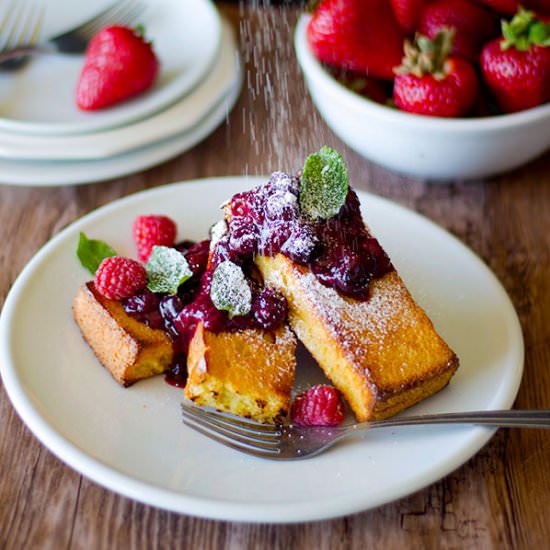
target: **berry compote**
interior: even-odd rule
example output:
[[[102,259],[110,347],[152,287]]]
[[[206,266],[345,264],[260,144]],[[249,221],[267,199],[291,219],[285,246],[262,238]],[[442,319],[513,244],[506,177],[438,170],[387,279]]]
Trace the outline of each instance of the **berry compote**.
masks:
[[[369,234],[363,222],[356,193],[350,189],[338,214],[328,219],[310,219],[302,214],[299,204],[300,179],[281,172],[275,172],[267,183],[252,190],[235,195],[230,202],[231,214],[228,230],[218,238],[210,258],[210,241],[195,243],[185,241],[175,246],[186,258],[193,273],[192,277],[179,287],[177,295],[159,294],[144,290],[123,301],[125,311],[154,328],[161,328],[172,338],[175,354],[174,363],[166,378],[171,384],[184,385],[186,374],[186,357],[190,341],[198,323],[202,322],[207,330],[213,332],[259,329],[273,332],[283,324],[287,316],[287,304],[285,298],[275,290],[261,286],[253,261],[256,254],[271,256],[281,253],[299,265],[307,266],[322,284],[335,289],[342,294],[358,300],[367,300],[370,281],[394,269],[392,264],[376,239]],[[233,316],[215,307],[210,296],[213,275],[218,265],[228,260],[242,267],[252,294],[249,313]]]
[[[300,179],[281,172],[275,172],[267,183],[247,192],[235,195],[231,202],[231,218],[229,226],[229,239],[224,253],[227,259],[234,259],[241,264],[251,261],[256,253],[271,256],[281,253],[296,263],[308,267],[323,285],[334,288],[342,294],[360,300],[367,300],[369,283],[372,279],[380,277],[393,269],[391,262],[375,238],[368,233],[362,220],[358,198],[353,189],[349,190],[344,204],[337,215],[327,219],[308,220],[300,211],[299,202]]]

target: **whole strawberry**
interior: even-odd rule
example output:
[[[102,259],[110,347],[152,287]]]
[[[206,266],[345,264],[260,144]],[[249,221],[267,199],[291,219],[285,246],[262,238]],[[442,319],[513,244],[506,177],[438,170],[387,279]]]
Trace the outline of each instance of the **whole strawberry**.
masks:
[[[481,66],[483,78],[495,97],[497,102],[502,110],[509,113],[524,110],[544,103],[550,100],[550,25],[537,18],[534,13],[521,9],[509,23],[503,22],[502,28],[503,36],[488,43],[483,49],[481,56]]]
[[[135,96],[147,90],[153,85],[158,73],[159,63],[150,43],[146,42],[136,30],[121,26],[111,26],[102,30],[91,40],[85,55],[84,65],[81,71],[76,90],[76,101],[79,108],[83,110],[92,111],[105,108]]]
[[[526,0],[522,2],[523,6],[531,10],[535,11],[539,15],[544,14],[542,15],[550,16],[550,0]],[[513,13],[515,13],[516,9]]]
[[[145,262],[149,259],[153,246],[157,245],[170,247],[174,245],[177,231],[176,223],[170,217],[159,215],[143,215],[136,218],[133,225],[133,237],[137,250],[139,259]]]
[[[417,36],[415,43],[405,42],[405,54],[402,65],[396,69],[396,75],[394,85],[394,102],[398,108],[412,113],[442,117],[459,117],[467,114],[474,104],[478,93],[478,83],[476,74],[471,64],[462,58],[449,56],[452,46],[453,31],[441,31],[433,41],[422,35]]]
[[[366,74],[372,77],[389,80],[393,79],[393,69],[400,61],[402,49],[402,35],[391,8],[387,0],[323,0],[317,6],[307,28],[307,38],[314,55],[322,62],[334,67]]]
[[[368,98],[380,104],[385,104],[389,98],[389,94],[386,88],[390,85],[387,82],[367,77],[368,76],[348,71],[343,71],[336,69],[329,69],[334,78],[347,88],[358,94]]]
[[[477,2],[485,5],[493,10],[499,14],[506,15],[511,15],[515,14],[518,9],[520,4],[519,0],[474,0]]]
[[[451,54],[464,58],[473,63],[477,62],[483,45],[490,39],[498,35],[498,26],[496,18],[482,6],[466,0],[439,0],[430,4],[423,10],[418,26],[419,33],[432,39],[443,29],[454,29],[455,33]]]
[[[390,3],[397,21],[402,30],[407,34],[413,34],[417,28],[417,25],[423,10],[429,0],[390,0]]]

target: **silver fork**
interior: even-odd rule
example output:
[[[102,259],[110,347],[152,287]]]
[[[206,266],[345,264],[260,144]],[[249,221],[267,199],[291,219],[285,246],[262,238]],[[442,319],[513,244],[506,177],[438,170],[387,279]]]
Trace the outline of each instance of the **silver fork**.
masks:
[[[39,53],[83,53],[91,39],[102,28],[113,24],[128,25],[136,21],[145,8],[144,4],[138,0],[119,0],[80,25],[66,32],[51,38],[46,42],[38,42],[42,17],[32,17],[32,23],[26,5],[18,0],[12,0],[7,10],[3,21],[0,25],[0,64],[10,60]],[[19,40],[15,43],[10,38],[11,33],[19,33],[22,27],[27,28],[32,27],[33,30],[27,41]],[[42,14],[44,10],[36,10]],[[5,41],[1,40],[4,35]]]
[[[2,52],[16,52],[23,48],[34,47],[38,41],[44,13],[43,9],[37,9],[30,4],[23,1],[16,4],[10,2],[4,11],[3,17],[0,21],[0,63],[2,60]],[[21,57],[19,53],[15,53],[11,56],[7,57],[7,62],[17,60]]]
[[[477,411],[404,417],[396,417],[384,420],[359,423],[335,427],[304,427],[296,425],[277,425],[263,424],[247,419],[201,407],[184,402],[182,406],[183,423],[214,440],[239,451],[263,458],[282,460],[294,460],[308,458],[320,453],[346,437],[364,435],[373,429],[406,426],[442,424],[472,424],[492,427],[541,428],[550,428],[550,409]]]

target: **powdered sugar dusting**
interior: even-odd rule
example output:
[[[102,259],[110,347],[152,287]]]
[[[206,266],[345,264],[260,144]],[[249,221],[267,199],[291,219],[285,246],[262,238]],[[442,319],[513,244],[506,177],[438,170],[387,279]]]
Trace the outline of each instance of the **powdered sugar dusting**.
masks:
[[[213,251],[216,245],[227,232],[228,231],[228,227],[225,219],[221,219],[210,228],[210,250]]]
[[[414,335],[420,326],[424,326],[428,318],[414,303],[402,282],[395,272],[371,283],[371,293],[367,301],[359,301],[344,297],[334,290],[321,284],[313,273],[294,265],[280,254],[274,259],[268,259],[269,267],[262,270],[267,284],[275,287],[286,297],[290,305],[292,326],[298,338],[307,343],[312,326],[308,326],[291,312],[293,308],[311,311],[319,322],[345,352],[352,364],[370,379],[374,369],[374,378],[385,377],[384,373],[378,372],[376,368],[377,358],[384,355],[392,354],[391,371],[400,373],[402,379],[407,380],[409,375],[418,375],[418,356],[426,336],[418,337],[418,346],[412,346],[405,336]],[[432,331],[433,337],[429,339],[428,345],[432,345],[439,338]]]

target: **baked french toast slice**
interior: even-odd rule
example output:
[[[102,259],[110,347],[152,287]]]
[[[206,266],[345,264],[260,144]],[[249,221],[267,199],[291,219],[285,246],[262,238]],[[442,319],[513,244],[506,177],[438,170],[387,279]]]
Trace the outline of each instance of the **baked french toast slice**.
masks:
[[[188,376],[184,395],[196,404],[250,418],[265,423],[281,423],[289,412],[296,365],[295,353],[297,341],[286,322],[286,302],[283,307],[280,302],[285,302],[284,298],[262,288],[262,284],[257,279],[259,273],[245,275],[243,270],[234,264],[229,267],[243,276],[239,283],[245,286],[245,293],[250,288],[250,312],[233,317],[212,307],[213,301],[212,295],[218,266],[223,268],[228,256],[228,240],[226,225],[212,242],[207,274],[203,277],[204,291],[202,295],[203,304],[198,317],[205,315],[217,329],[208,329],[205,322],[199,321],[189,335],[187,366]],[[232,285],[224,288],[222,294],[233,292],[237,284],[234,279]],[[196,317],[192,312],[189,316],[191,322]],[[263,320],[264,327],[258,321],[258,314]]]
[[[287,415],[290,408],[291,390],[294,383],[296,338],[285,323],[273,333],[256,329],[247,329],[236,332],[224,331],[217,333],[205,329],[203,323],[199,323],[190,343],[187,363],[188,378],[185,390],[185,396],[199,405],[212,407],[219,410],[254,419],[260,422],[269,423],[282,422]]]
[[[163,330],[151,328],[127,314],[121,302],[116,300],[110,300],[97,291],[93,282],[86,282],[79,290],[73,301],[73,314],[83,336],[103,366],[109,370],[115,380],[124,387],[129,386],[139,380],[163,373],[170,367],[174,355],[172,342]]]
[[[289,322],[296,335],[317,361],[327,376],[342,393],[359,421],[389,417],[435,393],[447,385],[458,366],[458,359],[437,333],[425,312],[416,304],[397,272],[392,271],[370,282],[370,297],[363,302],[343,296],[333,289],[322,285],[306,267],[297,265],[281,254],[274,257],[258,256],[256,262],[267,284],[275,287],[286,297],[289,308]]]
[[[287,299],[289,325],[329,378],[342,393],[359,421],[389,417],[442,389],[448,383],[458,366],[458,358],[437,333],[430,319],[414,300],[383,249],[364,224],[357,195],[347,184],[347,174],[340,155],[324,147],[319,154],[309,156],[302,175],[295,177],[279,172],[273,174],[269,181],[252,190],[235,195],[223,209],[232,235],[254,235],[257,241],[254,259],[266,286],[274,288]]]

